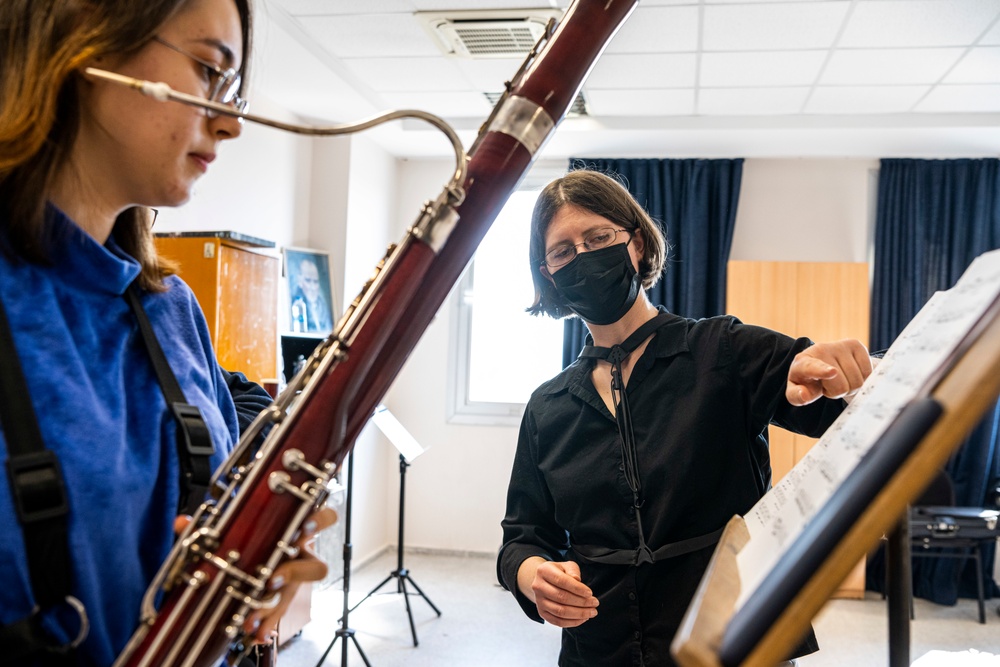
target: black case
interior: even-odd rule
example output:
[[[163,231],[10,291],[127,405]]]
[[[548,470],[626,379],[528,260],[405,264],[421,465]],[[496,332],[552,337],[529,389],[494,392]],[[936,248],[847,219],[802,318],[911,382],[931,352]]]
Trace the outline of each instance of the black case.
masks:
[[[1000,511],[974,507],[934,506],[917,506],[910,509],[910,530],[912,540],[931,539],[936,541],[953,540],[981,540],[999,537],[998,520]]]

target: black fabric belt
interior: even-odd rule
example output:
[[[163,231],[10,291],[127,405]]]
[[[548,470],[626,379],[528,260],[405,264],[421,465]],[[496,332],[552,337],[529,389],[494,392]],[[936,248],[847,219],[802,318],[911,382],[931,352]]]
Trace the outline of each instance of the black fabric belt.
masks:
[[[653,551],[644,545],[636,549],[615,549],[585,545],[572,545],[573,550],[579,554],[584,560],[594,563],[617,565],[635,565],[658,562],[697,551],[717,543],[724,529],[721,528],[711,533],[667,544]]]

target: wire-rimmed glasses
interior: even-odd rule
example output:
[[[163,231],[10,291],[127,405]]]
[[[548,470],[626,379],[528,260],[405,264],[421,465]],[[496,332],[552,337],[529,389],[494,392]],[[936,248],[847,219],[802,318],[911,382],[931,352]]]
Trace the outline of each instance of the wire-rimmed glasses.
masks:
[[[545,254],[542,266],[551,269],[558,268],[570,262],[577,256],[579,247],[583,246],[589,251],[598,250],[616,244],[619,233],[627,234],[630,241],[633,230],[625,229],[610,228],[600,228],[593,230],[586,235],[583,242],[578,244],[563,243],[555,246]]]
[[[249,107],[249,102],[238,95],[241,83],[241,74],[233,68],[224,69],[204,60],[184,49],[164,40],[158,36],[153,36],[155,41],[193,60],[205,68],[207,76],[211,82],[207,96],[208,100],[222,104],[231,105],[240,113],[246,113]],[[211,110],[205,110],[210,119],[216,117],[217,113]]]

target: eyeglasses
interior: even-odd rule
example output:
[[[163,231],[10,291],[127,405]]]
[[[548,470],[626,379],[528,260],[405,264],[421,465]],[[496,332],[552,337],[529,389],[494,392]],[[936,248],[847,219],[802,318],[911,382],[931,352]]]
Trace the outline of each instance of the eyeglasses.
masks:
[[[616,243],[618,234],[624,233],[629,236],[627,242],[631,240],[633,230],[608,228],[599,228],[588,233],[583,242],[578,244],[563,243],[555,246],[545,254],[542,265],[552,269],[560,267],[570,262],[577,256],[579,247],[583,246],[589,251],[602,249]]]
[[[233,106],[239,113],[245,113],[249,107],[249,102],[238,95],[241,83],[241,74],[233,68],[224,69],[204,60],[188,51],[168,42],[157,36],[153,36],[155,41],[191,59],[201,65],[205,70],[205,74],[210,83],[207,99],[210,101]],[[206,110],[206,114],[211,118],[217,117],[217,113],[211,110]]]

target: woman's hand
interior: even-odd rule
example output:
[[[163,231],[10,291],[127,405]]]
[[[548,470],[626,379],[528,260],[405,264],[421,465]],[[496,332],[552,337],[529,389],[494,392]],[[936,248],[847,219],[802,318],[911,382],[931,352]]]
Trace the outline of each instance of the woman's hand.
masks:
[[[518,586],[522,593],[535,603],[540,615],[545,621],[562,628],[576,627],[597,615],[598,600],[593,594],[590,588],[582,583],[578,564],[572,561],[562,562],[551,562],[539,557],[530,557],[523,562],[518,571]]]
[[[334,524],[338,518],[336,512],[329,508],[323,508],[314,513],[303,523],[300,536],[295,545],[301,550],[296,558],[280,563],[268,581],[268,589],[273,592],[270,605],[256,611],[249,615],[244,625],[244,629],[248,640],[258,644],[271,643],[277,635],[277,626],[280,619],[288,608],[301,585],[321,580],[326,576],[328,568],[306,545],[316,534]]]
[[[329,508],[323,508],[314,513],[303,523],[300,536],[295,544],[300,550],[298,556],[279,565],[268,581],[268,589],[274,593],[265,607],[250,614],[244,625],[247,641],[257,644],[271,643],[275,637],[278,622],[287,609],[301,584],[320,580],[327,575],[327,566],[305,545],[311,538],[337,521],[337,513]],[[178,516],[173,526],[176,534],[181,534],[191,521],[190,516]]]
[[[872,361],[865,346],[859,341],[850,339],[829,343],[818,343],[800,352],[794,359],[790,367],[786,389],[786,397],[790,404],[797,406],[807,405],[824,396],[830,398],[850,398],[862,385],[865,379],[871,374],[873,366]]]

